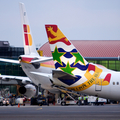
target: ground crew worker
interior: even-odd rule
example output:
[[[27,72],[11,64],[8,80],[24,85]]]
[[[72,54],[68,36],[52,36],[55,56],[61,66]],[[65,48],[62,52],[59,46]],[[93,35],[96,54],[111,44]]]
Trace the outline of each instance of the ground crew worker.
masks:
[[[79,96],[78,99],[78,105],[81,105],[81,96]]]
[[[99,99],[97,96],[96,100],[95,105],[100,105],[98,103],[98,99]]]
[[[86,96],[86,101],[88,105],[88,96]]]
[[[81,104],[84,105],[84,97],[82,95],[81,100]]]
[[[40,91],[38,94],[38,97],[41,97],[42,95],[42,93]]]
[[[85,96],[84,99],[85,105],[89,104],[88,103],[88,96]]]
[[[86,104],[86,96],[83,97],[84,101],[85,106]]]

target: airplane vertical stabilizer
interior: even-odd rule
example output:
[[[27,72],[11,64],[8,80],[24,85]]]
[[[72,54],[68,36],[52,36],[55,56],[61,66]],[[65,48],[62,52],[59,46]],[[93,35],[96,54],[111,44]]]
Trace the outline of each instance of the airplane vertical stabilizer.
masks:
[[[32,36],[29,23],[28,20],[27,14],[25,8],[24,4],[22,3],[20,3],[20,7],[21,17],[22,22],[23,34],[23,38],[24,48],[24,52],[26,55],[31,54],[39,55],[38,54],[36,50],[34,42]]]
[[[55,67],[57,70],[61,70],[72,75],[74,75],[87,70],[89,64],[88,63],[82,56],[74,46],[65,36],[60,30],[57,26],[58,25],[45,25],[50,46],[54,62],[55,66]]]
[[[77,91],[80,91],[85,90],[95,84],[99,86],[104,86],[109,85],[111,77],[111,73],[104,74],[103,71],[104,69],[100,67],[97,65],[90,63],[87,62],[78,51],[74,46],[64,35],[57,26],[58,25],[45,25],[49,42],[51,49],[52,54],[56,70],[57,71],[53,71],[53,77],[55,77],[59,79],[60,81],[69,86],[69,89]],[[101,78],[98,77],[102,76],[101,77]],[[73,76],[70,76],[71,75]]]

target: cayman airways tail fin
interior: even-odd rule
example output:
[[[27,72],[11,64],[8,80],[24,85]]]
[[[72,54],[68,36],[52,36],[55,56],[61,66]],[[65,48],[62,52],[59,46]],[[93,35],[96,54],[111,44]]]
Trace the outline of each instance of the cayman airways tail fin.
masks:
[[[45,25],[46,30],[50,46],[54,62],[55,66],[56,69],[58,70],[62,70],[64,72],[68,73],[72,75],[76,75],[82,71],[86,71],[88,67],[89,64],[88,63],[82,56],[74,46],[65,36],[60,30],[57,26],[58,25]]]
[[[23,38],[24,48],[24,52],[26,55],[33,54],[38,55],[37,51],[36,50],[34,42],[32,36],[29,23],[28,20],[27,14],[25,8],[24,4],[22,3],[20,3],[20,10],[22,23],[23,33]]]
[[[102,79],[98,77],[102,74],[103,68],[99,67],[98,66],[91,63],[88,63],[82,56],[74,46],[64,35],[57,26],[58,25],[45,25],[49,42],[51,49],[52,54],[56,70],[54,71],[53,72],[53,77],[55,77],[59,79],[62,82],[68,85],[70,90],[71,89],[77,91],[81,91],[86,89],[92,86],[93,84],[102,85],[104,86],[109,84],[110,82],[111,74],[109,73],[106,75],[102,76]],[[71,85],[75,85],[74,87]],[[80,84],[83,83],[85,84]],[[62,74],[62,78],[61,76]]]

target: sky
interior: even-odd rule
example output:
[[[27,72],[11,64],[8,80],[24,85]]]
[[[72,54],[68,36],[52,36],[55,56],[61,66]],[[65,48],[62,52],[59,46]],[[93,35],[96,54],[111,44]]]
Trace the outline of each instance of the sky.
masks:
[[[48,40],[45,29],[45,24],[57,24],[60,29],[69,40],[120,40],[120,0],[20,0],[0,0],[0,40],[3,41],[9,41],[10,45],[10,46],[19,47],[23,47],[23,44],[22,29],[20,11],[19,2],[20,2],[24,3],[29,21],[30,27],[32,32],[32,36],[34,40],[35,44],[35,46],[39,48],[41,46],[47,42]]]

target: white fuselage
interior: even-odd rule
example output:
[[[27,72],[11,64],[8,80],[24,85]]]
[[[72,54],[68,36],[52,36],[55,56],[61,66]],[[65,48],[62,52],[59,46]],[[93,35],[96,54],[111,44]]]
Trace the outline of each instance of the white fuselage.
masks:
[[[59,91],[58,89],[54,88],[51,87],[52,84],[49,78],[47,77],[42,76],[38,75],[36,75],[30,72],[34,72],[32,71],[39,73],[39,72],[42,73],[50,74],[51,72],[54,68],[40,66],[37,70],[31,63],[26,63],[21,61],[20,63],[22,68],[25,73],[30,79],[33,83],[37,85],[41,84],[41,86],[42,88],[47,90],[53,93],[55,93]],[[32,57],[30,56],[29,58],[27,55],[28,59]],[[23,56],[24,58],[24,55]]]
[[[120,72],[113,72],[115,71],[111,72],[111,80],[109,84],[110,85],[104,86],[99,86],[95,84],[93,85],[89,88],[81,92],[88,94],[96,96],[100,96],[100,97],[109,99],[114,100],[118,100],[119,102],[120,98]]]
[[[98,77],[100,78],[105,78],[106,75],[110,73],[111,75],[110,81],[108,85],[102,85],[102,79],[101,80],[101,85],[99,85],[95,83],[85,89],[81,88],[83,89],[76,88],[79,86],[85,83],[86,82],[85,75],[86,74],[81,74],[80,72],[80,74],[82,77],[83,78],[74,84],[70,86],[67,85],[62,82],[58,79],[57,78],[53,78],[51,73],[54,68],[40,66],[37,70],[32,64],[28,63],[20,62],[22,67],[22,68],[26,74],[36,85],[41,84],[41,87],[48,90],[49,91],[53,93],[55,93],[59,91],[58,89],[50,87],[52,86],[51,80],[50,82],[50,78],[53,82],[53,83],[57,85],[66,87],[68,89],[74,90],[79,92],[82,93],[105,98],[115,100],[120,100],[120,72],[113,71],[105,68],[101,68],[101,67],[99,68],[103,70],[100,76]],[[30,73],[34,71],[34,72],[50,74],[50,76],[48,77],[37,75],[36,75],[32,73]],[[96,80],[97,79],[92,80],[95,82]],[[71,88],[74,87],[74,89]],[[99,67],[98,65],[97,67]]]
[[[109,99],[114,100],[118,100],[119,102],[120,98],[120,72],[113,71],[105,68],[103,71],[101,76],[99,77],[104,78],[105,76],[106,75],[110,73],[111,75],[110,83],[107,85],[99,85],[95,84],[93,85],[89,88],[81,92],[85,92],[84,93],[96,96],[98,96]]]
[[[85,74],[79,74],[81,75],[83,79],[80,80],[71,86],[69,86],[63,83],[59,80],[54,78],[50,78],[53,79],[54,84],[60,85],[66,87],[68,89],[74,90],[81,93],[91,95],[100,97],[113,100],[118,100],[119,102],[120,98],[120,72],[115,72],[117,71],[110,70],[106,68],[103,69],[102,67],[103,71],[99,77],[100,79],[101,77],[101,83],[100,85],[96,84],[96,80],[98,79],[93,79],[91,83],[92,85],[89,87],[87,86],[86,81],[87,81],[85,77]],[[102,80],[103,77],[104,79],[107,74],[111,74],[111,76],[110,81],[108,85],[102,84],[103,81]],[[82,86],[83,87],[78,87],[78,86]],[[94,83],[94,84],[92,83],[93,81]],[[86,85],[86,86],[84,85],[85,83]],[[86,89],[83,88],[86,87]]]

